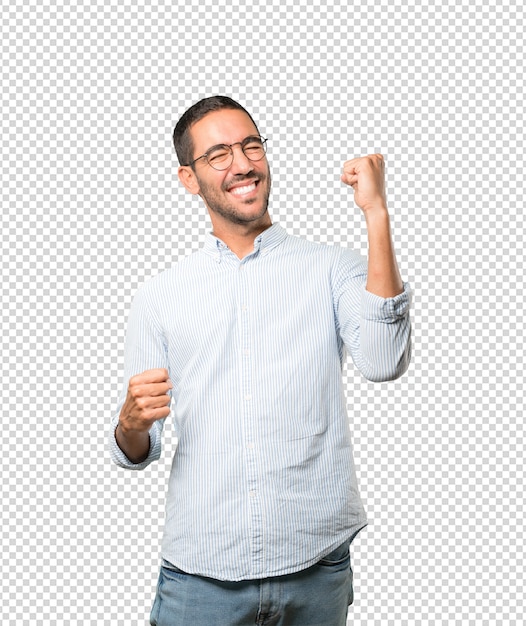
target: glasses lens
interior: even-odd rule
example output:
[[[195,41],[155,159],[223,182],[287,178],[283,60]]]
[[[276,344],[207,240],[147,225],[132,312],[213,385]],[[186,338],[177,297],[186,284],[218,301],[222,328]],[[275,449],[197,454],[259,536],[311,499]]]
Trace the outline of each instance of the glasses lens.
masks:
[[[261,160],[265,154],[265,141],[258,137],[252,137],[247,140],[243,147],[243,152],[247,158],[254,161]]]
[[[226,146],[222,146],[214,149],[208,153],[207,158],[209,164],[214,168],[220,170],[228,168],[232,162],[233,153],[232,153],[231,149]]]

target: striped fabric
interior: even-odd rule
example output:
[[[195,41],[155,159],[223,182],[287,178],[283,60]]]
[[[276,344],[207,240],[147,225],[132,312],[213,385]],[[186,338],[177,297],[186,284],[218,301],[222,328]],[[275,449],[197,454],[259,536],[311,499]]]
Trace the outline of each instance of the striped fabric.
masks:
[[[149,457],[141,464],[131,464],[116,444],[114,433],[130,376],[152,368],[167,367],[172,383],[172,414],[178,443],[169,480],[162,557],[186,572],[232,581],[277,576],[305,569],[356,533],[367,523],[357,486],[342,379],[342,364],[347,351],[365,378],[379,382],[400,377],[408,367],[410,356],[409,286],[396,298],[384,299],[365,291],[366,261],[353,251],[308,242],[289,235],[276,223],[256,238],[253,252],[241,261],[222,242],[209,233],[204,247],[145,284],[137,294],[131,309],[125,354],[124,384],[113,419],[109,440],[112,459],[123,468],[142,469],[160,456],[162,421],[154,423]]]

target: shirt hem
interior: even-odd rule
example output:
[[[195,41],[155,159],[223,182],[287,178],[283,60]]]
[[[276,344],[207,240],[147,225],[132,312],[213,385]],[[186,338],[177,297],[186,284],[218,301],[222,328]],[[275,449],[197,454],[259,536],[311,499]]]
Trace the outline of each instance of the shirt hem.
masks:
[[[294,574],[305,570],[315,565],[322,559],[329,554],[348,539],[350,546],[358,534],[358,533],[368,525],[367,519],[364,519],[345,532],[339,535],[337,539],[332,541],[330,545],[319,552],[316,556],[301,564],[259,574],[250,574],[226,578],[224,574],[218,576],[216,572],[209,570],[203,570],[186,567],[179,563],[165,554],[161,554],[161,560],[166,562],[185,573],[188,574],[225,582],[236,582],[265,579]]]

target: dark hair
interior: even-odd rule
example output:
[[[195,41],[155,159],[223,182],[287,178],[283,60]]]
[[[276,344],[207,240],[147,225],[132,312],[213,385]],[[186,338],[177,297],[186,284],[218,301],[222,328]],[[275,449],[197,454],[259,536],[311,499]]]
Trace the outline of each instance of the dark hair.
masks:
[[[173,136],[173,142],[180,165],[188,165],[193,159],[193,151],[194,147],[190,133],[191,127],[209,113],[225,109],[231,109],[243,111],[257,127],[252,117],[244,107],[229,97],[223,96],[212,96],[199,101],[186,110],[177,123],[174,129]]]

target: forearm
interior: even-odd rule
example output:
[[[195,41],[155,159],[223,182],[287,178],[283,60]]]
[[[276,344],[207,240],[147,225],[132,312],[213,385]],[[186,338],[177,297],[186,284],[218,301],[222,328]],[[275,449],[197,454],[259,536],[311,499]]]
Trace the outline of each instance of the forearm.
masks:
[[[148,457],[150,449],[150,437],[148,432],[140,431],[125,431],[120,421],[115,430],[115,438],[118,446],[130,461],[135,464],[142,463]]]
[[[403,292],[403,285],[395,255],[391,235],[389,215],[386,206],[381,206],[364,212],[367,226],[369,249],[368,247],[368,268],[366,288],[369,292],[384,298],[391,298]]]

